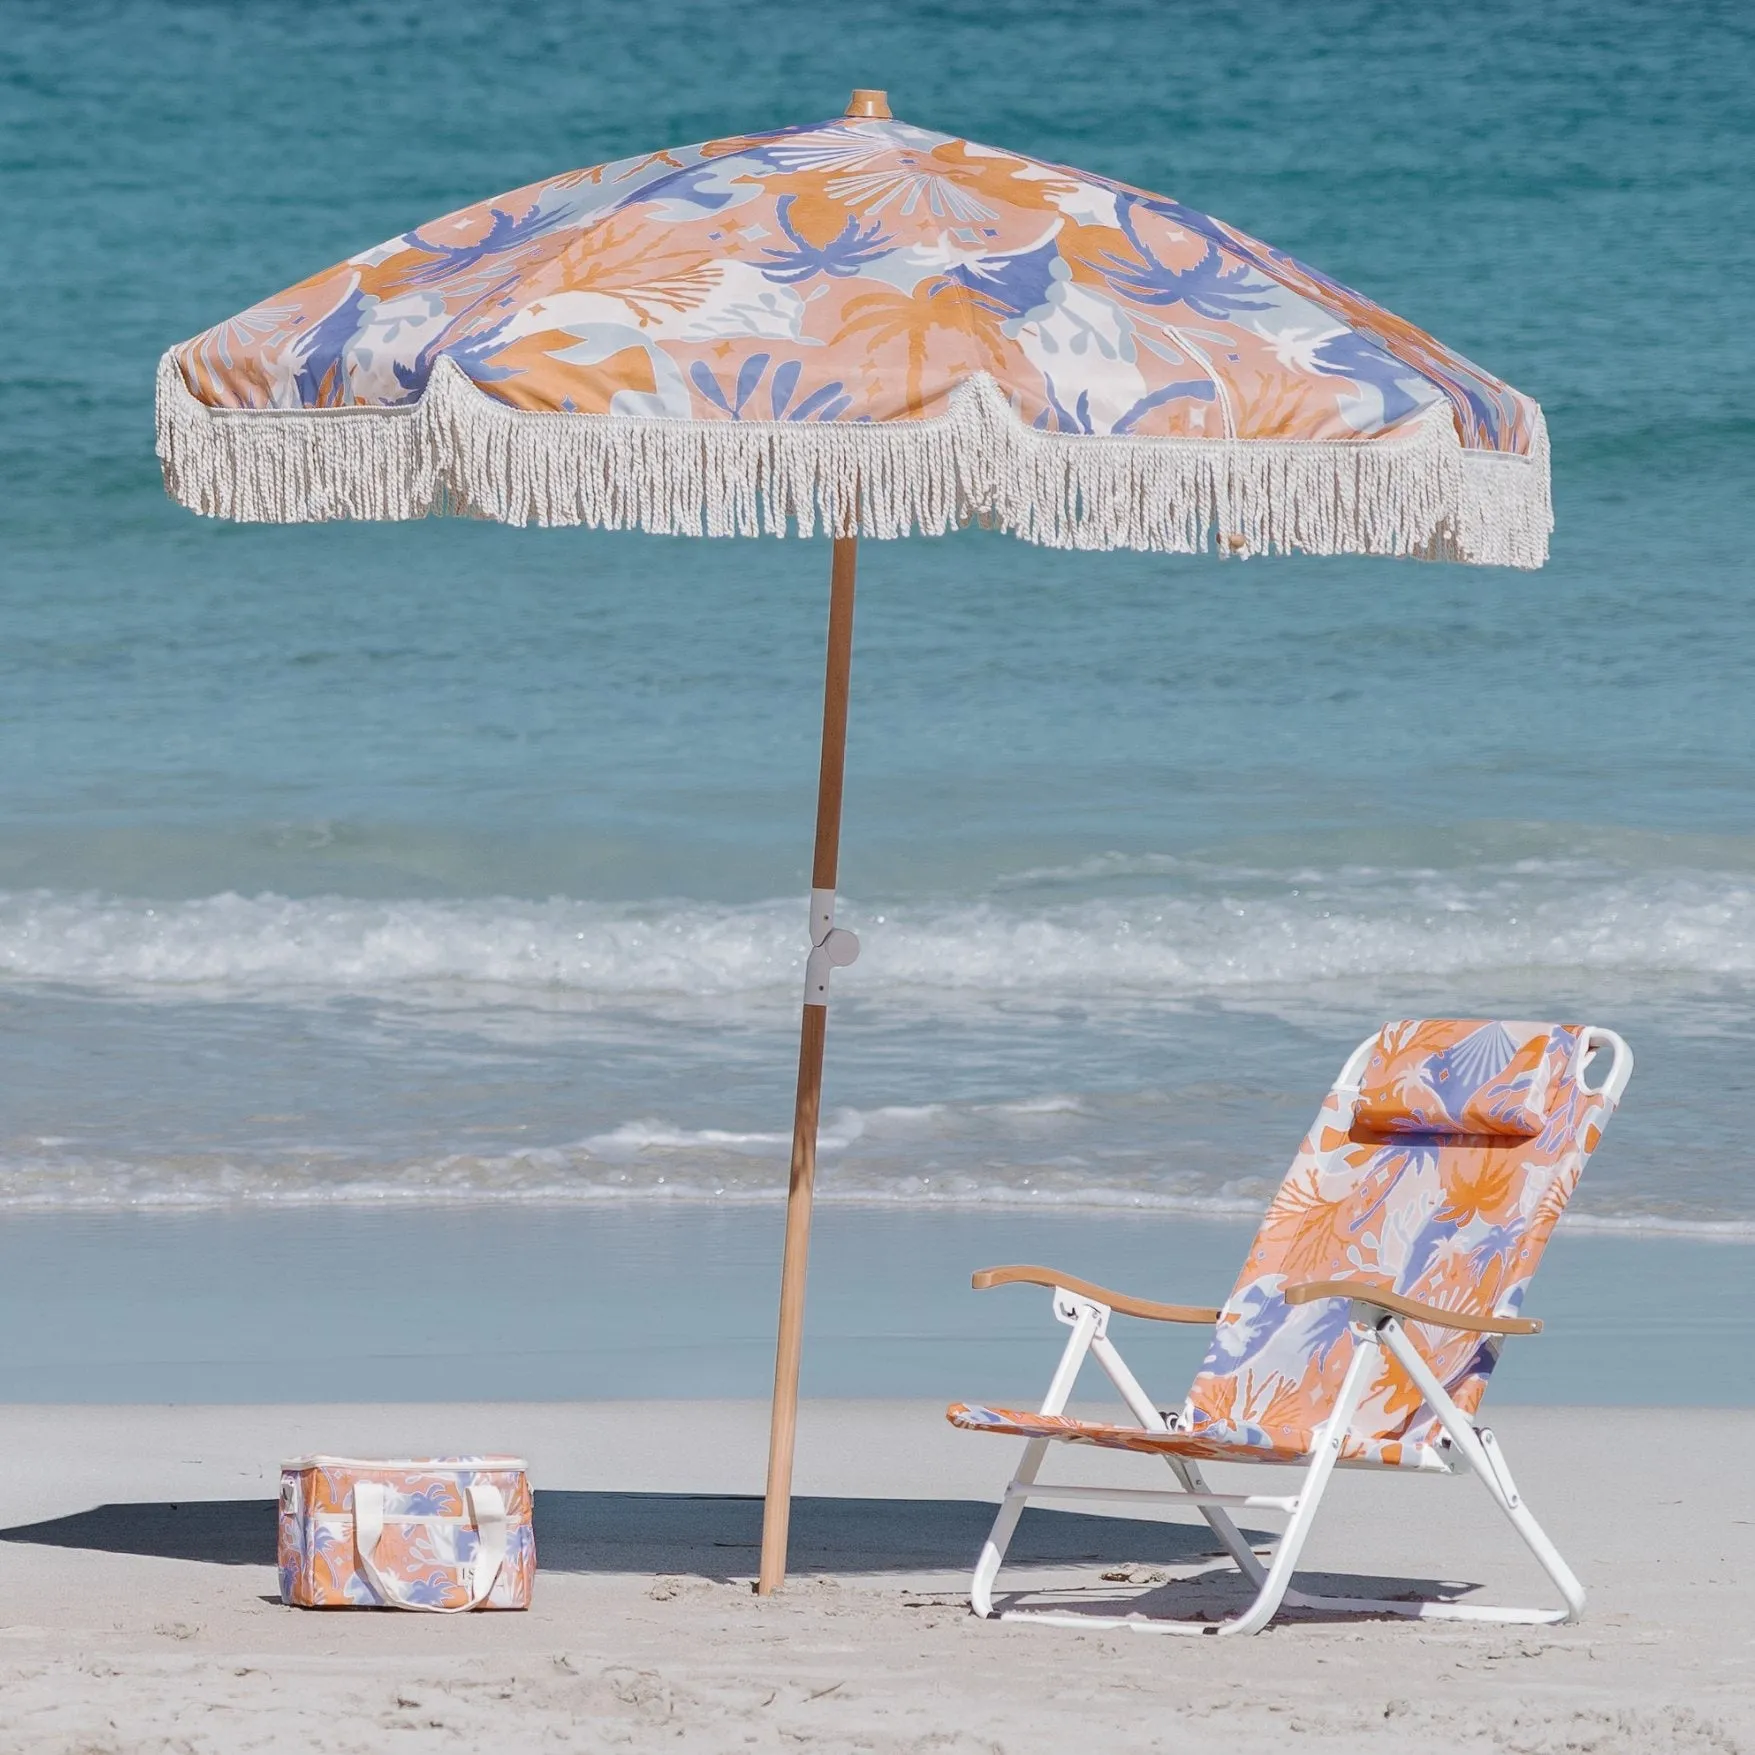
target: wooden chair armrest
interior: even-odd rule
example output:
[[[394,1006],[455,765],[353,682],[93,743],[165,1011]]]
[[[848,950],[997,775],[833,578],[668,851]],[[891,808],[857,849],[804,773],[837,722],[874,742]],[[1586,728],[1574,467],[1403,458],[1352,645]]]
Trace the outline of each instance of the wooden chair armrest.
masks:
[[[972,1275],[971,1284],[974,1289],[983,1290],[1007,1284],[1021,1283],[1064,1289],[1095,1300],[1117,1313],[1155,1321],[1202,1324],[1215,1323],[1219,1314],[1217,1308],[1171,1305],[1137,1298],[1043,1266],[1023,1264],[1000,1266],[977,1271]]]
[[[1287,1304],[1302,1304],[1326,1298],[1347,1298],[1413,1321],[1461,1331],[1510,1335],[1531,1335],[1543,1332],[1541,1320],[1467,1313],[1436,1306],[1358,1281],[1320,1281],[1287,1288],[1282,1294]]]

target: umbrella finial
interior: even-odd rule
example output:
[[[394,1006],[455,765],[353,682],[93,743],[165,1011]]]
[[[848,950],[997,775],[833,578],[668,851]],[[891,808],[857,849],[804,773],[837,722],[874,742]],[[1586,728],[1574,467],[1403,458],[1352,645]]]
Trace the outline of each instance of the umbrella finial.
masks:
[[[890,119],[892,114],[887,101],[887,92],[880,90],[858,88],[853,90],[849,103],[844,113],[846,117]]]

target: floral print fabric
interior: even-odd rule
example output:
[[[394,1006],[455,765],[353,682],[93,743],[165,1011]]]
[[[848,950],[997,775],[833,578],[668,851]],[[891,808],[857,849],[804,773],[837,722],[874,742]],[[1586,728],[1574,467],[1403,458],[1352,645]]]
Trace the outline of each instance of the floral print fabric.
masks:
[[[455,1608],[467,1603],[478,1542],[466,1490],[483,1482],[498,1488],[506,1503],[507,1553],[483,1609],[524,1609],[530,1605],[535,1569],[531,1492],[523,1466],[505,1458],[457,1458],[395,1464],[374,1464],[313,1457],[283,1468],[278,1529],[278,1563],[282,1602],[303,1607],[387,1607],[357,1559],[352,1488],[362,1477],[385,1485],[384,1528],[374,1556],[375,1568],[413,1603],[435,1608]]]
[[[954,389],[977,374],[991,377],[1023,425],[1051,433],[1173,438],[1367,442],[1399,435],[1431,416],[1449,421],[1468,451],[1529,455],[1540,416],[1533,402],[1357,293],[1177,200],[892,120],[838,119],[644,155],[558,176],[408,231],[276,295],[174,350],[187,389],[212,409],[286,410],[405,406],[420,399],[439,359],[451,360],[484,395],[517,410],[713,423],[847,424],[921,421],[944,413]]]
[[[1446,1020],[1386,1025],[1377,1037],[1359,1091],[1339,1086],[1330,1092],[1267,1212],[1171,1436],[1080,1425],[1013,1410],[954,1408],[953,1424],[1032,1436],[1083,1437],[1087,1442],[1213,1458],[1294,1462],[1306,1459],[1354,1353],[1347,1301],[1337,1298],[1290,1306],[1283,1295],[1292,1286],[1324,1280],[1352,1280],[1450,1310],[1478,1314],[1514,1314],[1610,1111],[1609,1098],[1579,1082],[1584,1036],[1580,1026]],[[1344,1464],[1436,1467],[1436,1418],[1402,1368],[1384,1351],[1342,1446]],[[1410,1322],[1410,1334],[1457,1406],[1467,1415],[1477,1409],[1502,1345],[1498,1337]],[[1407,1131],[1415,1113],[1430,1115],[1444,1131]],[[1540,1132],[1513,1133],[1540,1102]],[[1381,1126],[1394,1098],[1403,1132]],[[1369,1093],[1375,1125],[1361,1125],[1359,1111]]]

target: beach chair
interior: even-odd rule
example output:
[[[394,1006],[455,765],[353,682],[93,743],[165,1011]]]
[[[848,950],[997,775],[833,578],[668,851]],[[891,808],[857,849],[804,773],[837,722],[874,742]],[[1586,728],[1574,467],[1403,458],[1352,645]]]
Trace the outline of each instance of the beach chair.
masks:
[[[1263,1220],[1237,1283],[1221,1311],[1146,1302],[1037,1266],[996,1267],[974,1275],[976,1289],[1020,1282],[1051,1287],[1053,1316],[1072,1331],[1038,1412],[954,1404],[946,1415],[954,1426],[1028,1440],[978,1563],[971,1592],[975,1613],[992,1617],[994,1584],[1027,1501],[1195,1506],[1256,1593],[1245,1610],[1223,1621],[1010,1608],[1004,1617],[1182,1633],[1255,1634],[1285,1605],[1331,1612],[1534,1624],[1575,1619],[1586,1594],[1523,1502],[1494,1434],[1471,1423],[1506,1336],[1538,1333],[1542,1325],[1519,1315],[1531,1273],[1632,1071],[1631,1051],[1613,1031],[1585,1026],[1443,1020],[1390,1023],[1350,1055]],[[1293,1572],[1335,1467],[1474,1474],[1560,1591],[1562,1609],[1323,1596],[1293,1589]],[[1111,1315],[1215,1326],[1206,1357],[1180,1410],[1162,1414],[1124,1362],[1109,1331]],[[1051,1442],[1087,1444],[1163,1458],[1180,1487],[1157,1490],[1045,1484],[1036,1478]],[[1292,1493],[1214,1493],[1201,1474],[1203,1462],[1282,1464],[1303,1470]],[[1106,1424],[1063,1413],[1086,1356],[1096,1358],[1137,1424]],[[1270,1565],[1263,1565],[1230,1514],[1254,1509],[1290,1515]]]

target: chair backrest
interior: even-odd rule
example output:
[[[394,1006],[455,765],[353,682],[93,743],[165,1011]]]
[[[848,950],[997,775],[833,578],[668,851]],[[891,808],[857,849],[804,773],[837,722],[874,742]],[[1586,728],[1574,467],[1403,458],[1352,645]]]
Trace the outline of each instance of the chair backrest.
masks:
[[[1631,1056],[1614,1033],[1578,1025],[1437,1020],[1388,1024],[1350,1056],[1265,1216],[1180,1418],[1183,1429],[1255,1452],[1306,1455],[1314,1429],[1327,1417],[1353,1352],[1347,1304],[1338,1298],[1288,1306],[1282,1293],[1299,1283],[1352,1279],[1450,1309],[1480,1314],[1513,1314],[1631,1069]],[[1435,1417],[1402,1368],[1386,1355],[1354,1418],[1341,1460],[1395,1466],[1431,1465]],[[1493,1337],[1420,1325],[1413,1337],[1458,1406],[1467,1414],[1478,1405],[1502,1343]]]

